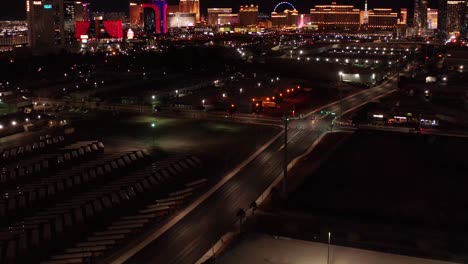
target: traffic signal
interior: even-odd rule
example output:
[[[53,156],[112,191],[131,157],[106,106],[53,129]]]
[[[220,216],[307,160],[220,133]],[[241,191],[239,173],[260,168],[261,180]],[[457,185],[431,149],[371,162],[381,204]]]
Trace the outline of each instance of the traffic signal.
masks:
[[[262,102],[260,101],[261,102],[257,102],[253,104],[253,108],[255,112],[260,112],[262,109]]]
[[[235,112],[236,112],[236,105],[235,104],[231,104],[228,110],[229,113],[232,114]]]

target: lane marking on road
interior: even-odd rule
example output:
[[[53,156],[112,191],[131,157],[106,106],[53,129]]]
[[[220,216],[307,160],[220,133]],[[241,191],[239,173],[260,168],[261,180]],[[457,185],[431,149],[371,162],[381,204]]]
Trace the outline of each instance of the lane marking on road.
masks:
[[[396,91],[396,89],[392,89],[394,90],[391,90],[384,94],[380,95],[376,97],[374,97],[366,102],[362,103],[347,110],[342,113],[342,115],[344,115],[366,104],[371,101],[378,99],[382,97],[384,97]]]
[[[289,143],[303,131],[299,131],[297,132],[292,136],[289,138],[288,143]],[[285,146],[285,144],[284,144],[276,151],[281,151]]]

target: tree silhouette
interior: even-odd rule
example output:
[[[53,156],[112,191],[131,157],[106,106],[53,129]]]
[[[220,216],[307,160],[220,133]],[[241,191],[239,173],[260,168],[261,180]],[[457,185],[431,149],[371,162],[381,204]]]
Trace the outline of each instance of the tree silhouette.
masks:
[[[258,208],[258,206],[256,202],[254,200],[250,205],[249,207],[252,211],[252,215],[255,215],[255,212]]]
[[[246,213],[244,209],[240,208],[237,213],[236,215],[239,219],[239,227],[240,233],[242,232],[242,228],[243,220],[245,219],[246,215]]]

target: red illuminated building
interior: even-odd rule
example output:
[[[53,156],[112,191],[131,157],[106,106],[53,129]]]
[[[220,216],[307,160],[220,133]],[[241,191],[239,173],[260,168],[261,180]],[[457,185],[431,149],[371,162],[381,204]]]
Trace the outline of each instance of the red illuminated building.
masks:
[[[163,34],[167,32],[167,19],[166,15],[167,11],[167,4],[165,0],[153,0],[152,3],[148,3],[142,4],[144,11],[144,28],[147,35]]]

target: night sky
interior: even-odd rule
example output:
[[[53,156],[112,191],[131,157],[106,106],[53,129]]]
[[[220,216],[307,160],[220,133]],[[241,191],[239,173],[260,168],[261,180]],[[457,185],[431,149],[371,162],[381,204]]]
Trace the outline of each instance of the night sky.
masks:
[[[258,4],[261,12],[270,13],[277,3],[286,0],[200,0],[201,4],[201,12],[205,13],[207,7],[230,7],[234,8],[234,12],[242,4]],[[10,20],[25,19],[25,0],[5,0],[0,11],[0,20]],[[121,11],[128,12],[128,4],[129,0],[88,0],[87,2],[92,3],[91,10],[94,11]],[[369,8],[378,7],[389,7],[394,8],[397,12],[400,7],[412,8],[414,2],[410,0],[368,0]],[[316,4],[327,4],[331,3],[331,0],[315,0],[311,1],[303,0],[289,0],[301,13],[308,13],[308,10]],[[352,4],[363,9],[364,4],[364,0],[335,0],[341,4]],[[437,8],[437,0],[429,0],[430,4],[429,7],[433,8]],[[177,4],[179,0],[167,0],[169,4]]]

